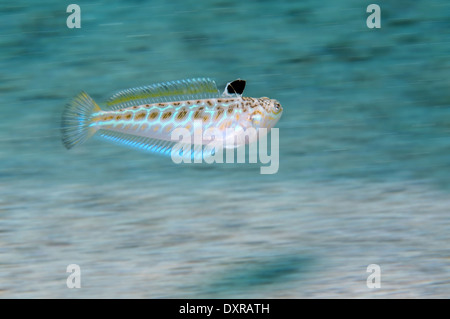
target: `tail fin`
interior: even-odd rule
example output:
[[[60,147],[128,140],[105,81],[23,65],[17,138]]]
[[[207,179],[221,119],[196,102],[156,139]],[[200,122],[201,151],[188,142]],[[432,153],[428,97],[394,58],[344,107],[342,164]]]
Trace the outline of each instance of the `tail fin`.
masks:
[[[63,112],[61,124],[62,142],[67,149],[70,149],[77,145],[81,144],[95,133],[96,129],[90,126],[92,113],[101,111],[100,107],[93,101],[87,93],[81,92],[68,104]]]

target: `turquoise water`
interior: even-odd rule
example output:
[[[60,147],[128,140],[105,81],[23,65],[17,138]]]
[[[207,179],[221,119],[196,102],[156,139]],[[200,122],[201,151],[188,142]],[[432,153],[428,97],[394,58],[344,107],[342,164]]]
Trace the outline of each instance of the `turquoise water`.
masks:
[[[445,1],[377,1],[381,8],[381,29],[368,29],[366,23],[368,1],[338,1],[152,1],[77,1],[81,8],[81,29],[66,28],[66,4],[60,1],[24,2],[0,5],[0,297],[86,297],[155,298],[242,297],[266,298],[377,297],[450,297],[450,222],[448,215],[450,182],[450,5]],[[117,90],[159,82],[194,77],[211,77],[220,87],[237,78],[247,79],[246,96],[267,96],[279,100],[285,109],[277,126],[280,130],[280,165],[277,175],[260,175],[260,164],[176,165],[168,158],[144,154],[94,139],[68,152],[60,141],[59,121],[64,105],[82,89],[100,103]],[[81,267],[81,289],[66,288],[66,266],[75,263]],[[369,289],[366,285],[368,264],[379,264],[382,272],[380,289]]]

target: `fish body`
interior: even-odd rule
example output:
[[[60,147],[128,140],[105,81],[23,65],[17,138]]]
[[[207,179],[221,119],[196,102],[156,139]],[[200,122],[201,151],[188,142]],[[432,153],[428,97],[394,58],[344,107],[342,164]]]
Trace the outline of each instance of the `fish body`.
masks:
[[[201,78],[161,83],[139,88],[124,90],[112,96],[106,103],[106,109],[101,109],[86,93],[82,92],[66,107],[62,120],[62,134],[63,144],[69,149],[84,142],[88,138],[95,134],[109,140],[150,151],[169,154],[175,143],[172,138],[172,134],[175,129],[182,128],[193,137],[199,131],[204,132],[212,129],[215,141],[223,142],[224,147],[237,147],[243,144],[253,142],[255,138],[240,139],[236,138],[239,133],[250,128],[265,128],[269,129],[274,126],[281,116],[282,108],[278,101],[266,97],[260,98],[243,97],[242,92],[246,82],[239,80],[228,83],[223,93],[219,93],[214,82],[209,79]],[[208,143],[210,139],[190,140],[193,145],[201,146]],[[225,133],[231,130],[235,132],[234,136]]]

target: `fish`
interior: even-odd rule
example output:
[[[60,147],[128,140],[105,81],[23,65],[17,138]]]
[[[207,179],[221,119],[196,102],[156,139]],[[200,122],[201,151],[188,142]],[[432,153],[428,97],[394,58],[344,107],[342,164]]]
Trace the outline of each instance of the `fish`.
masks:
[[[68,150],[82,144],[91,137],[95,135],[110,141],[153,153],[170,155],[177,141],[172,138],[174,130],[181,128],[194,137],[197,130],[204,132],[212,129],[215,142],[223,141],[223,148],[234,148],[256,141],[258,136],[249,137],[238,133],[251,128],[258,129],[265,128],[267,133],[280,119],[283,109],[279,101],[265,97],[255,98],[242,96],[247,81],[239,79],[228,83],[222,93],[218,90],[214,80],[207,78],[194,78],[158,83],[141,87],[126,89],[114,94],[101,107],[83,90],[67,104],[62,114],[61,127],[62,143]],[[211,139],[202,137],[201,139],[191,138],[190,143],[198,154],[202,149]],[[231,131],[236,134],[227,135]],[[244,136],[241,140],[236,136]]]

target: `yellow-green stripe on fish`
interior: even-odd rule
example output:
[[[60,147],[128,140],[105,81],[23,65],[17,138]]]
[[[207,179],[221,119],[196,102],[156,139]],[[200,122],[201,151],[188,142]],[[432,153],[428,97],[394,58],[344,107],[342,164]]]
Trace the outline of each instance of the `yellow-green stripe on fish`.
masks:
[[[113,95],[106,103],[105,108],[101,108],[91,99],[87,93],[82,92],[67,105],[63,113],[61,127],[63,143],[68,150],[80,144],[95,134],[112,141],[141,149],[158,153],[169,154],[176,141],[171,140],[172,131],[178,128],[184,128],[194,135],[199,126],[203,132],[211,128],[216,130],[215,139],[225,141],[227,129],[244,130],[251,128],[264,128],[271,129],[282,115],[282,107],[278,101],[264,97],[260,98],[242,97],[245,86],[245,81],[239,79],[227,84],[223,93],[219,92],[214,81],[207,78],[195,78],[154,84],[149,86],[127,89]],[[196,141],[192,139],[192,144],[198,144],[205,144],[204,140]],[[238,141],[232,147],[240,146]]]

